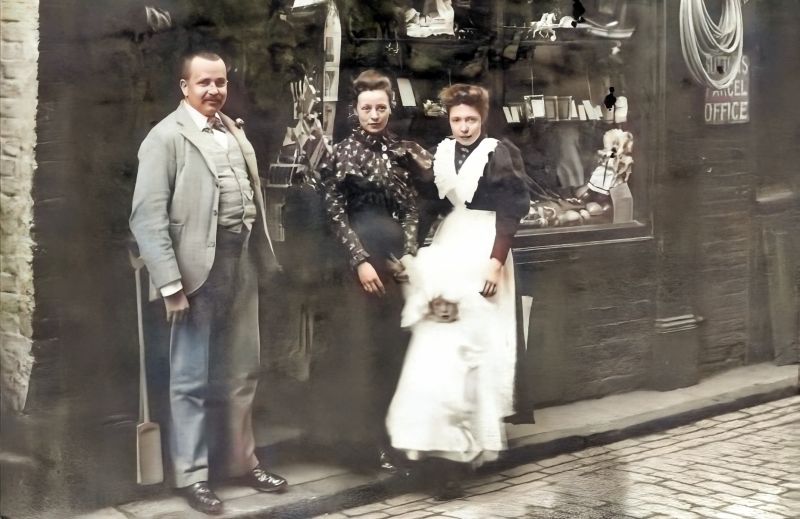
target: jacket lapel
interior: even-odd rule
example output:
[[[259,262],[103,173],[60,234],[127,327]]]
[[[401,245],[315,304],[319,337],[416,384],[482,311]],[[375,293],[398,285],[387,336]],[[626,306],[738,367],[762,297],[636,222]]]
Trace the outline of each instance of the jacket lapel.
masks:
[[[231,118],[220,112],[218,112],[225,126],[240,146],[247,166],[251,181],[255,187],[260,187],[260,180],[256,161],[253,153],[248,153],[252,148],[244,133]]]
[[[253,188],[255,201],[260,213],[263,227],[271,251],[274,257],[275,254],[272,242],[270,238],[266,221],[266,208],[261,189],[260,180],[257,164],[254,153],[251,146],[244,133],[231,118],[220,112],[218,112],[224,124],[239,145],[245,160]]]
[[[218,176],[213,158],[209,155],[203,142],[204,136],[191,118],[189,114],[183,106],[180,104],[176,112],[176,120],[178,124],[178,130],[188,141],[194,145],[203,157],[211,173],[216,177]]]

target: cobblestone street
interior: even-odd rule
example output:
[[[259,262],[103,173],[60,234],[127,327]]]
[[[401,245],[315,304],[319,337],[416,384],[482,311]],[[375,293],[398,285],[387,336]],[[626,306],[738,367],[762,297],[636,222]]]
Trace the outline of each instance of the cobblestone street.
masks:
[[[706,518],[735,519],[740,518],[783,519],[800,517],[800,396],[795,396],[649,435],[529,463],[472,481],[464,498],[448,502],[436,502],[426,494],[407,494],[376,503],[320,516],[326,519],[379,519],[383,518],[410,519],[435,518],[479,519],[500,518],[541,518],[572,519],[662,518],[679,519]]]

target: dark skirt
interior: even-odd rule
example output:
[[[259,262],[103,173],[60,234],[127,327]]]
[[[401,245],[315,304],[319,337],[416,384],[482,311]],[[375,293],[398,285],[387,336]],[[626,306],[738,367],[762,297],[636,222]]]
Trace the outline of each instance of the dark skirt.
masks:
[[[370,256],[369,260],[379,275],[387,293],[381,297],[367,294],[360,285],[356,272],[349,268],[343,272],[334,298],[327,307],[325,332],[328,337],[326,350],[318,352],[313,360],[311,376],[314,424],[309,436],[311,440],[330,447],[350,459],[357,453],[370,465],[378,446],[386,444],[385,417],[399,378],[409,337],[400,327],[400,316],[403,304],[401,290],[386,267],[386,260],[392,254],[399,258],[403,252],[403,233],[400,224],[388,214],[387,210],[378,206],[366,206],[349,215],[350,223]]]

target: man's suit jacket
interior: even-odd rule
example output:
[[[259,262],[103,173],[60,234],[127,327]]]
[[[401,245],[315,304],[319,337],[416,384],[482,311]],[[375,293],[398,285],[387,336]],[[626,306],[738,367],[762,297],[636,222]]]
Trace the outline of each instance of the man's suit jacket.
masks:
[[[179,279],[187,296],[199,289],[207,278],[215,258],[218,211],[220,191],[218,177],[214,161],[201,144],[204,137],[184,106],[179,105],[177,109],[157,124],[149,133],[141,145],[138,155],[139,164],[130,220],[130,226],[138,245],[140,254],[148,269],[154,287],[160,288]],[[253,226],[250,244],[255,246],[260,266],[268,271],[279,269],[267,228],[264,204],[254,150],[241,129],[228,117],[220,113],[223,123],[238,143],[244,155],[253,189],[258,215]]]

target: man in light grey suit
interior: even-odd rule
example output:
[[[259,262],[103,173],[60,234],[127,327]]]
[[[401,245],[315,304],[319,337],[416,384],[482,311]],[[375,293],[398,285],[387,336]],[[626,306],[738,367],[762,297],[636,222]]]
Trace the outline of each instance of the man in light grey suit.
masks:
[[[220,112],[228,94],[225,62],[216,54],[202,52],[185,57],[179,84],[184,97],[178,108],[152,129],[139,149],[139,166],[133,200],[130,225],[153,284],[163,298],[170,327],[170,419],[169,446],[176,487],[182,490],[193,507],[205,513],[219,514],[224,507],[208,484],[210,476],[222,478],[238,477],[260,491],[275,492],[286,489],[286,480],[263,469],[255,455],[251,415],[259,368],[258,274],[278,268],[268,233],[254,150],[239,125]]]

